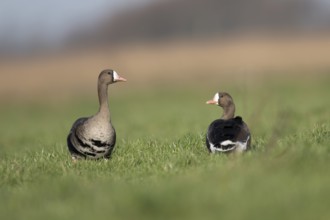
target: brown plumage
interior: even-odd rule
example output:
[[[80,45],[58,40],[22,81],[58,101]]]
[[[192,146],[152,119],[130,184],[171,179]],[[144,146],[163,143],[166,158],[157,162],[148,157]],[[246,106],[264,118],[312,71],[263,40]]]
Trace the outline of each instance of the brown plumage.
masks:
[[[102,71],[99,75],[98,80],[98,85],[99,111],[94,115],[90,117],[86,117],[77,119],[73,125],[67,138],[67,143],[69,151],[73,159],[85,158],[94,159],[105,158],[109,158],[114,147],[116,142],[116,133],[114,128],[111,123],[110,113],[109,109],[108,100],[108,85],[117,82],[125,82],[126,80],[118,75],[115,71],[107,69]]]
[[[232,98],[228,93],[224,92],[217,92],[212,100],[207,101],[207,104],[212,104],[217,105],[223,108],[223,114],[220,119],[215,120],[209,125],[208,130],[206,136],[206,144],[209,151],[213,153],[218,152],[228,153],[236,151],[237,152],[242,152],[250,149],[251,137],[249,129],[245,122],[244,122],[240,116],[235,117],[235,106],[234,102]]]

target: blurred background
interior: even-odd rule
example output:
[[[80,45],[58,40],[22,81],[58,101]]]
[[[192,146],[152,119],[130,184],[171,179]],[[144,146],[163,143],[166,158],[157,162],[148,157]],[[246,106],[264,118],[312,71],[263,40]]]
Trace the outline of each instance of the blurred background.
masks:
[[[166,0],[159,1],[143,0],[110,1],[100,0],[82,2],[77,0],[65,1],[34,0],[28,1],[13,0],[0,2],[0,99],[24,99],[29,97],[44,96],[55,98],[84,93],[87,88],[94,88],[97,74],[104,68],[112,68],[130,80],[130,88],[165,85],[170,86],[179,85],[184,81],[186,85],[199,83],[220,85],[228,79],[231,80],[256,83],[272,75],[301,76],[326,73],[330,66],[330,1],[326,0]],[[87,90],[88,95],[92,90]]]
[[[260,219],[260,215],[278,219],[329,219],[330,178],[328,169],[330,160],[329,139],[330,101],[330,0],[95,0],[91,1],[71,0],[1,0],[0,8],[0,219],[74,219],[109,218],[112,214],[130,219],[157,219],[156,215],[195,219],[224,216],[225,219]],[[98,106],[96,84],[98,73],[105,68],[112,68],[129,81],[109,86],[109,96],[112,121],[117,133],[117,143],[112,159],[107,161],[72,163],[66,147],[66,138],[73,123],[77,118],[94,114]],[[209,156],[204,144],[206,130],[211,121],[220,117],[220,109],[205,104],[218,90],[229,92],[235,100],[236,114],[242,116],[251,130],[253,151],[242,158]]]

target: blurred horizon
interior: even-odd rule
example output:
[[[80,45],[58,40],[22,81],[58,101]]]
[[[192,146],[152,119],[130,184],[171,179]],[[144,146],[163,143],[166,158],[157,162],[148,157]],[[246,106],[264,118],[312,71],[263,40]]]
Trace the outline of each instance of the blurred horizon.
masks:
[[[160,1],[142,0],[113,1],[97,0],[92,3],[74,1],[66,2],[62,0],[56,2],[36,0],[26,2],[14,0],[0,3],[0,99],[13,98],[19,100],[27,98],[54,97],[87,94],[94,95],[96,76],[103,69],[111,67],[128,79],[130,90],[140,87],[158,89],[162,86],[174,86],[183,88],[200,84],[206,87],[219,85],[224,86],[228,82],[244,87],[256,85],[263,79],[279,75],[284,79],[293,78],[294,80],[304,75],[319,77],[329,73],[330,67],[330,1],[324,0],[230,0],[164,0]]]
[[[71,50],[75,48],[111,46],[133,42],[139,43],[144,42],[162,42],[175,39],[197,39],[204,40],[211,37],[222,38],[247,34],[267,35],[282,34],[305,34],[326,33],[330,32],[330,1],[324,0],[288,0],[284,1],[272,0],[265,1],[255,0],[248,1],[240,0],[229,1],[223,0],[167,0],[153,2],[149,0],[108,1],[104,0],[97,0],[92,2],[68,1],[47,1],[35,0],[27,2],[17,0],[0,2],[0,54],[4,57],[11,54],[18,55],[22,54],[30,55],[35,52]]]
[[[90,28],[105,17],[113,15],[116,11],[120,11],[132,7],[142,5],[151,0],[124,0],[126,1],[110,0],[80,1],[76,0],[68,1],[61,0],[57,1],[41,0],[24,1],[20,0],[13,0],[11,1],[4,1],[0,2],[0,54],[4,56],[4,53],[10,53],[17,54],[24,53],[29,54],[36,50],[56,50],[56,48],[63,46],[72,32],[82,29]]]

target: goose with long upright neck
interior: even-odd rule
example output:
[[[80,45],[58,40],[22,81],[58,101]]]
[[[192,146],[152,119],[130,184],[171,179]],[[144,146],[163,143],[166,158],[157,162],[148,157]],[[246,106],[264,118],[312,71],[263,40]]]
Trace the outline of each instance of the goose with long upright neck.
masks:
[[[124,82],[127,80],[124,78],[119,76],[115,71],[108,69],[102,71],[99,75],[97,89],[98,87],[99,108],[98,112],[94,115],[90,117],[86,117],[77,119],[74,123],[67,138],[67,143],[69,151],[73,159],[87,158],[90,159],[109,158],[115,145],[116,141],[116,133],[114,128],[111,123],[110,113],[109,109],[108,98],[108,85],[118,82]]]
[[[234,102],[232,98],[228,93],[224,92],[217,92],[212,100],[207,101],[207,104],[217,105],[223,108],[223,114],[220,119],[215,120],[209,125],[208,130],[206,136],[206,144],[208,149],[211,153],[220,152],[224,153],[235,152],[242,152],[247,150],[250,148],[251,138],[250,132],[248,127],[245,123],[240,116],[235,117],[235,106]]]

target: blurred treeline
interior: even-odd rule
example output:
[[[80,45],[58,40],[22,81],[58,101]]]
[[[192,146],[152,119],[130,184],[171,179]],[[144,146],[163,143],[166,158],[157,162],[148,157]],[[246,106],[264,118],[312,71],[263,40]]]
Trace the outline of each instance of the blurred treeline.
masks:
[[[101,20],[91,28],[81,29],[77,30],[70,35],[69,44],[74,46],[93,44],[105,44],[133,42],[156,41],[161,41],[178,38],[189,38],[198,39],[208,37],[225,37],[234,35],[262,33],[276,34],[287,33],[309,33],[322,32],[330,30],[330,15],[329,4],[316,0],[202,0],[168,0],[151,3],[143,7],[133,8],[117,12],[116,14],[111,16],[101,15]]]
[[[29,55],[33,52],[52,50],[60,51],[64,49],[69,50],[74,48],[119,45],[129,43],[141,43],[160,42],[179,39],[198,39],[240,36],[245,34],[256,35],[261,34],[278,35],[286,34],[327,33],[330,29],[330,4],[328,0],[160,0],[147,3],[136,4],[130,7],[112,9],[106,6],[101,10],[92,15],[88,24],[82,20],[69,28],[62,39],[45,39],[42,28],[38,27],[31,28],[33,39],[27,41],[23,46],[16,43],[10,35],[11,33],[5,34],[5,38],[0,38],[0,56],[7,56],[12,53],[25,53]]]

